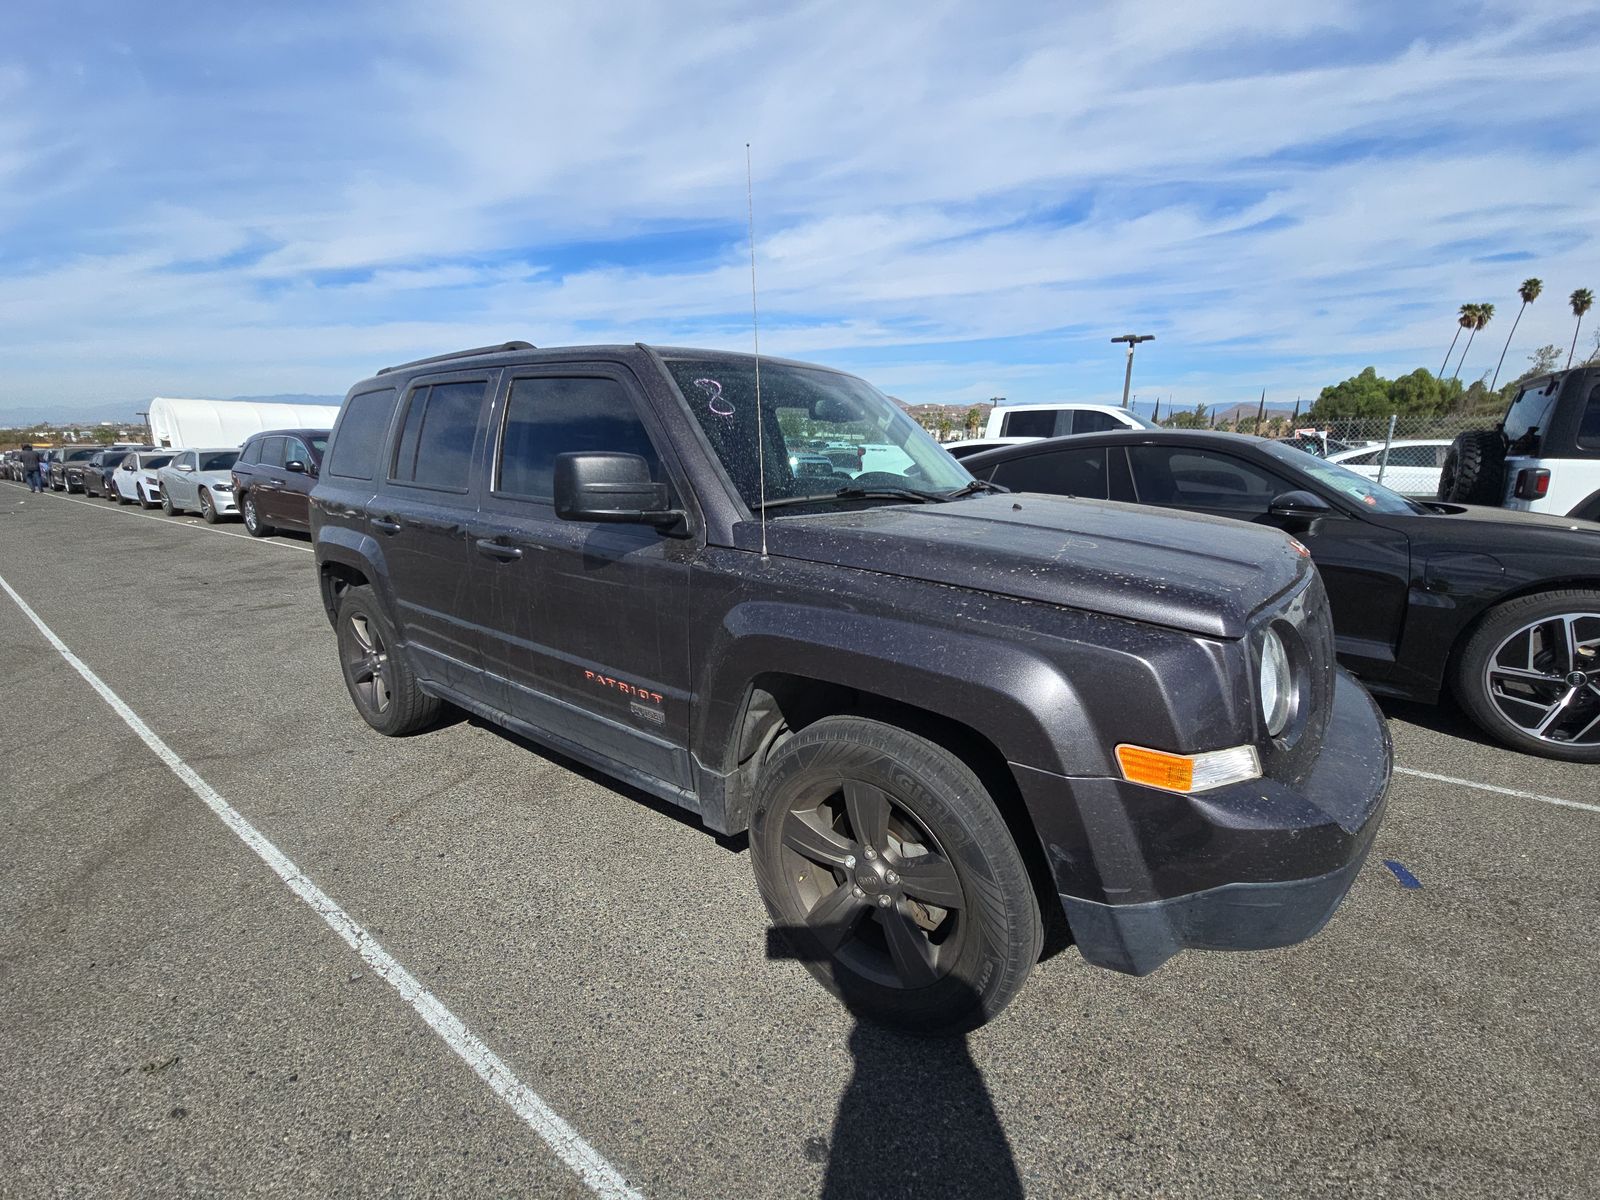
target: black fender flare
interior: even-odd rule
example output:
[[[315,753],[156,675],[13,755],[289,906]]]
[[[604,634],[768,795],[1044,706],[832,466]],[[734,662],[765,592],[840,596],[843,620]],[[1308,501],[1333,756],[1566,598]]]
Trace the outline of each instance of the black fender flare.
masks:
[[[755,681],[767,674],[781,674],[846,687],[925,711],[973,730],[993,744],[1007,760],[1063,775],[1105,775],[1111,773],[1111,747],[1104,746],[1078,690],[1060,668],[1024,644],[956,633],[896,619],[778,602],[752,601],[732,608],[706,648],[707,676],[703,679],[690,742],[701,762],[723,771],[733,770],[744,703]]]
[[[332,563],[347,567],[364,576],[387,611],[396,630],[400,629],[394,597],[381,546],[371,534],[339,525],[323,525],[316,531],[314,548],[318,567],[319,587],[324,609],[331,624],[337,617],[337,592],[331,585],[331,576],[326,568]]]

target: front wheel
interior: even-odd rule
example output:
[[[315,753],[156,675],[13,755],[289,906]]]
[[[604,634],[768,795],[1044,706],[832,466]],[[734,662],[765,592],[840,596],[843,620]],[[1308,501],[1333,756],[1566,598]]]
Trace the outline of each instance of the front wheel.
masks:
[[[179,511],[173,504],[170,494],[164,493],[162,498],[161,505],[162,510],[165,515],[171,517],[178,515]]]
[[[206,524],[216,525],[220,519],[211,492],[207,489],[201,489],[199,495],[201,515]]]
[[[157,503],[150,500],[141,486],[137,486],[137,491],[138,503],[141,508],[147,510],[157,507]]]
[[[1521,597],[1494,608],[1464,644],[1455,669],[1454,690],[1463,708],[1486,733],[1508,746],[1531,754],[1577,762],[1600,763],[1600,590],[1566,589]]]
[[[442,702],[424,693],[397,643],[392,627],[367,586],[348,589],[340,600],[336,622],[337,642],[345,683],[359,713],[373,729],[388,736],[404,736],[424,728],[435,720]]]
[[[274,528],[268,525],[260,519],[253,494],[247,493],[242,502],[242,516],[245,529],[251,536],[260,538],[270,536],[275,532]]]
[[[762,769],[750,832],[752,859],[760,892],[781,933],[814,976],[859,1015],[918,1034],[950,1034],[973,1028],[996,1016],[1019,991],[1041,953],[1042,922],[1030,877],[1010,832],[982,783],[959,758],[927,740],[876,720],[829,716],[781,743]]]

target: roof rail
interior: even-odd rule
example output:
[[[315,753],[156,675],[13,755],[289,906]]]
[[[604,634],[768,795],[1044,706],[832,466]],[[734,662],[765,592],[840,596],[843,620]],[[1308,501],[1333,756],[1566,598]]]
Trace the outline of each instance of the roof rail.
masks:
[[[424,358],[380,369],[376,374],[380,375],[418,366],[503,352],[536,349],[532,343],[520,340],[512,340],[500,344],[473,348]]]

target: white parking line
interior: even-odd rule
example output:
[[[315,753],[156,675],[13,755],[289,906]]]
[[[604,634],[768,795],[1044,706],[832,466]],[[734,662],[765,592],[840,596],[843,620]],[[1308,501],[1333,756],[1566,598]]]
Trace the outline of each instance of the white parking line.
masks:
[[[621,1173],[584,1140],[582,1136],[514,1075],[509,1066],[501,1059],[293,863],[207,783],[120,698],[42,620],[2,576],[1,587],[68,664],[84,678],[128,726],[198,798],[202,800],[261,860],[383,979],[390,984],[455,1053],[528,1125],[594,1194],[609,1200],[644,1200]]]
[[[159,516],[144,512],[129,512],[120,505],[114,509],[94,502],[52,492],[45,492],[52,500],[69,502],[85,506],[100,512],[117,512],[123,515],[159,521],[170,527],[198,530],[309,553],[314,553],[313,548],[288,542],[254,538],[247,534],[236,533],[204,524],[179,523],[163,515]]]
[[[1590,804],[1514,789],[1507,788],[1420,770],[1396,766],[1395,773],[1427,779],[1555,805],[1600,813],[1600,805]]]

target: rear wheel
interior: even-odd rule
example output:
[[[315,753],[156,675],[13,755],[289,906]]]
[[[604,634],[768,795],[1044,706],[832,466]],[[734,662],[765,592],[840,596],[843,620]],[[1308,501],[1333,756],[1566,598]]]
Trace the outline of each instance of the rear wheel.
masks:
[[[1441,470],[1438,499],[1449,502],[1498,506],[1503,500],[1506,443],[1499,430],[1480,431],[1459,433],[1448,449]]]
[[[359,713],[374,729],[388,736],[403,736],[424,728],[436,719],[442,702],[422,692],[389,623],[376,602],[369,586],[349,588],[340,599],[336,624],[340,661],[347,687]]]
[[[199,499],[202,519],[208,524],[214,525],[218,523],[220,519],[212,495],[208,489],[202,488],[199,493]]]
[[[1600,762],[1600,591],[1572,589],[1541,593],[1512,600],[1492,610],[1463,647],[1456,668],[1455,692],[1464,709],[1485,732],[1508,746],[1532,754],[1578,762]]]
[[[777,747],[762,770],[750,834],[753,865],[763,898],[780,931],[813,975],[859,1015],[920,1034],[948,1034],[972,1028],[996,1016],[1021,988],[1041,952],[1042,926],[1034,889],[1009,829],[980,781],[961,760],[933,743],[895,727],[855,717],[828,717],[808,727]]]
[[[242,510],[243,522],[246,530],[252,537],[264,537],[271,536],[275,531],[273,527],[264,523],[260,518],[253,494],[247,492],[242,502]]]

